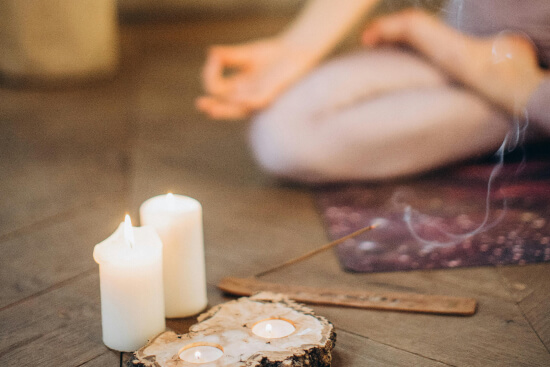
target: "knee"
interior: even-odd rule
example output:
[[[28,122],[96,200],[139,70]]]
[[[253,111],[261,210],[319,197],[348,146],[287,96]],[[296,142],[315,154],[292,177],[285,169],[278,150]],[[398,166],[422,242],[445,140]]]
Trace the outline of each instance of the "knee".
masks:
[[[314,164],[310,150],[311,141],[308,137],[308,133],[303,131],[305,127],[303,121],[298,121],[288,114],[267,109],[256,116],[252,123],[249,134],[249,141],[254,158],[263,170],[276,177],[295,181],[306,182],[315,181]]]
[[[338,123],[326,124],[324,129],[320,128],[319,121],[290,113],[285,110],[272,107],[262,112],[255,117],[250,128],[249,139],[251,150],[256,161],[263,171],[277,178],[310,184],[344,181],[357,179],[378,180],[400,175],[397,165],[388,164],[380,152],[384,151],[385,139],[375,140],[359,133],[355,136],[342,131]],[[391,168],[396,168],[399,172],[394,172]]]

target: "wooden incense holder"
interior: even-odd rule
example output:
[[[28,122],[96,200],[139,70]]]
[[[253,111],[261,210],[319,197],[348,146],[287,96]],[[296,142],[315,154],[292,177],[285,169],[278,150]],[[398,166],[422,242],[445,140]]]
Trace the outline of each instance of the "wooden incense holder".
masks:
[[[466,298],[436,295],[430,295],[410,293],[384,292],[374,292],[355,290],[329,289],[287,285],[264,282],[252,277],[246,278],[227,277],[222,279],[218,286],[223,291],[230,294],[243,296],[265,291],[283,293],[293,300],[306,303],[324,305],[340,306],[360,308],[425,313],[459,315],[473,315],[476,310],[476,300],[472,298]]]
[[[317,288],[294,286],[263,282],[257,278],[305,260],[319,253],[334,247],[349,239],[376,228],[376,224],[363,228],[292,259],[261,272],[252,277],[246,278],[226,277],[218,284],[218,288],[227,293],[237,295],[249,295],[262,291],[266,291],[285,294],[297,301],[314,304],[351,307],[369,309],[388,310],[410,312],[457,315],[473,315],[476,310],[476,300],[472,298],[467,298],[409,293],[385,292],[375,292],[352,290]]]
[[[283,295],[264,292],[249,298],[242,298],[216,306],[198,317],[199,322],[191,327],[188,334],[180,335],[170,331],[159,334],[146,345],[134,353],[133,359],[127,363],[127,367],[165,367],[203,366],[216,367],[226,366],[267,367],[305,366],[312,367],[330,367],[332,358],[331,354],[336,337],[332,324],[324,318],[314,314],[312,310],[287,298]],[[268,320],[283,320],[293,325],[295,330],[287,336],[274,338],[262,337],[253,332],[253,326]],[[193,346],[206,346],[215,346],[224,352],[219,359],[205,363],[184,360],[183,352]]]

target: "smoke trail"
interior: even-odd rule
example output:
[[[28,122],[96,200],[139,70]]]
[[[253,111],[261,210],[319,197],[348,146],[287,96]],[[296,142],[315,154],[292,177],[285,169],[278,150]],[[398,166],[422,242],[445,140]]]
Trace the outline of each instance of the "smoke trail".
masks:
[[[422,226],[430,226],[430,224],[435,222],[431,217],[422,214],[415,210],[409,205],[405,207],[404,212],[403,219],[406,224],[409,231],[415,240],[424,245],[422,252],[428,252],[436,248],[441,248],[455,245],[473,236],[496,226],[503,218],[507,209],[507,203],[506,198],[503,199],[502,210],[499,216],[494,220],[489,223],[491,211],[491,195],[493,190],[494,182],[499,175],[505,163],[505,155],[512,152],[519,147],[523,149],[522,145],[528,125],[528,118],[527,111],[523,111],[523,116],[516,116],[514,119],[513,127],[504,138],[503,142],[498,150],[495,154],[498,160],[492,170],[488,181],[485,202],[485,213],[482,222],[474,229],[468,232],[460,234],[451,233],[440,228],[436,228],[439,233],[445,236],[448,240],[443,242],[427,240],[418,233],[413,223],[413,215],[421,219],[416,223]],[[518,172],[522,168],[525,163],[525,154],[523,154],[521,163]]]
[[[493,168],[488,180],[485,202],[485,212],[484,217],[480,224],[474,229],[468,232],[460,234],[451,233],[439,227],[433,227],[437,221],[433,218],[415,211],[410,205],[405,206],[403,218],[409,231],[413,238],[424,246],[421,251],[425,253],[429,252],[436,248],[441,248],[453,246],[475,235],[485,231],[497,225],[503,218],[506,212],[507,206],[506,198],[503,199],[502,210],[499,216],[494,220],[490,222],[491,212],[491,198],[494,182],[501,172],[505,162],[505,155],[512,152],[519,147],[522,151],[529,120],[527,112],[524,108],[520,109],[516,107],[516,112],[512,121],[512,126],[495,155],[497,158],[497,163]],[[506,47],[506,43],[500,42],[511,32],[503,31],[498,34],[492,46],[492,59],[495,64],[508,61],[514,57],[513,53]],[[414,218],[418,218],[416,224],[422,228],[428,227],[433,228],[447,240],[441,241],[430,240],[422,237],[416,229],[413,223]],[[453,2],[453,5],[458,6],[457,25],[459,25],[461,20],[461,11],[462,1]],[[522,160],[518,168],[518,172],[525,166],[525,154],[522,154]]]
[[[415,240],[424,245],[422,252],[429,252],[436,248],[449,247],[457,244],[475,235],[493,227],[499,223],[505,215],[507,206],[506,200],[504,198],[502,212],[493,222],[489,223],[491,208],[491,195],[494,182],[501,171],[504,164],[504,159],[506,152],[510,152],[514,150],[515,143],[519,140],[516,137],[519,130],[515,129],[508,133],[496,154],[498,161],[492,170],[488,181],[487,190],[485,201],[485,212],[483,220],[474,230],[461,234],[456,234],[445,231],[440,228],[436,229],[449,240],[444,242],[436,241],[431,241],[423,238],[416,230],[413,224],[413,214],[417,214],[420,219],[420,225],[426,225],[435,222],[429,216],[423,215],[414,210],[410,205],[405,207],[403,219],[406,224],[409,231]]]

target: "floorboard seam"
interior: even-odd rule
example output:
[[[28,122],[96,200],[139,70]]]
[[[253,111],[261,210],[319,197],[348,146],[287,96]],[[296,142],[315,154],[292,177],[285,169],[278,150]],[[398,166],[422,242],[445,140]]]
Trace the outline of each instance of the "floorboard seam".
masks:
[[[43,337],[44,336],[43,334],[39,334],[26,339],[22,340],[11,345],[7,348],[3,350],[0,351],[0,358],[1,358],[8,353],[18,349],[27,344],[29,344]]]
[[[357,333],[342,329],[337,329],[337,331],[342,332],[359,337],[367,339],[378,344],[379,344],[410,354],[442,364],[446,366],[453,367],[457,367],[457,366],[449,364],[445,362],[429,357],[404,349],[397,347],[393,345],[378,341],[366,336]]]
[[[550,348],[546,345],[541,337],[533,325],[524,311],[522,306],[521,305],[519,301],[517,304],[520,312],[537,337],[542,344],[545,348],[550,355]]]
[[[10,304],[4,306],[0,308],[0,313],[10,308],[17,306],[30,300],[56,290],[69,284],[79,280],[97,271],[97,267],[93,267],[82,272],[76,275],[54,284],[42,290],[21,299]]]
[[[80,364],[79,364],[74,367],[80,367],[104,355],[110,352],[103,352],[85,361]]]
[[[524,311],[521,303],[526,299],[532,294],[533,294],[534,290],[530,292],[519,300],[514,300],[514,298],[511,289],[507,285],[503,275],[499,270],[497,270],[498,278],[499,276],[499,281],[508,293],[516,305],[520,313],[546,350],[550,355],[550,348],[546,345],[541,337],[533,325]]]
[[[79,211],[88,210],[92,207],[98,207],[102,204],[108,203],[112,203],[116,195],[110,198],[110,195],[103,195],[89,201],[75,205],[64,211],[57,213],[24,226],[2,235],[0,235],[0,244],[24,235],[41,230],[45,229],[75,216]]]

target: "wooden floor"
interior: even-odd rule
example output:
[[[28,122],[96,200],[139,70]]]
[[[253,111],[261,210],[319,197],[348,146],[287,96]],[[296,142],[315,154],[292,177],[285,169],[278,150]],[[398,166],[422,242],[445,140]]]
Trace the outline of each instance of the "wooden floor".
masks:
[[[193,99],[200,93],[199,72],[207,45],[216,42],[233,42],[269,34],[282,27],[287,18],[262,20],[192,21],[180,23],[127,23],[122,26],[122,63],[120,72],[112,82],[71,89],[26,89],[0,88],[0,366],[119,366],[127,357],[102,345],[98,269],[92,258],[93,246],[111,234],[127,211],[136,219],[140,203],[151,196],[171,191],[195,197],[203,204],[209,303],[213,306],[227,299],[214,287],[223,276],[249,276],[327,241],[310,189],[278,184],[257,169],[246,146],[246,123],[211,122],[193,110]],[[407,291],[473,297],[479,301],[478,313],[472,317],[436,316],[314,306],[315,311],[333,321],[338,335],[333,367],[376,366],[550,366],[550,263],[521,267],[482,268],[358,275],[343,272],[332,253],[326,253],[285,271],[269,275],[266,280],[296,284],[376,290]],[[169,320],[169,326],[182,333],[194,320]]]

